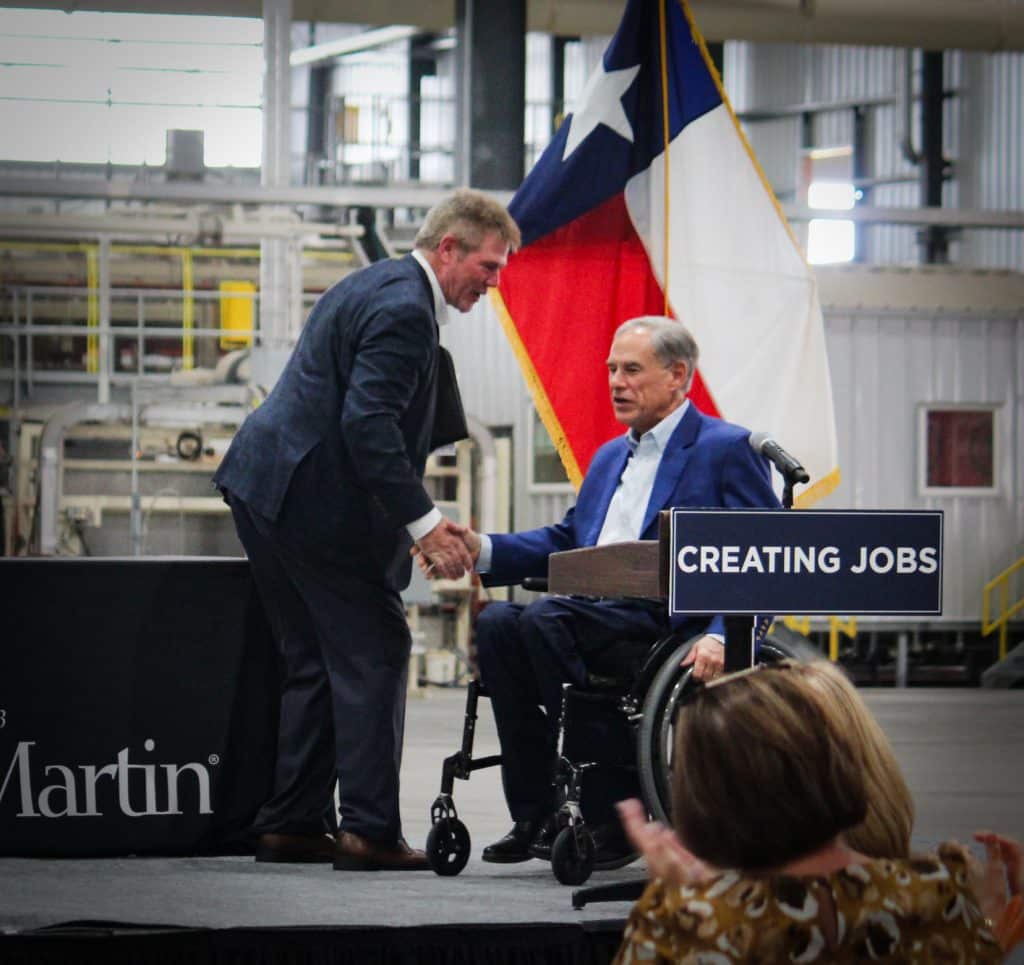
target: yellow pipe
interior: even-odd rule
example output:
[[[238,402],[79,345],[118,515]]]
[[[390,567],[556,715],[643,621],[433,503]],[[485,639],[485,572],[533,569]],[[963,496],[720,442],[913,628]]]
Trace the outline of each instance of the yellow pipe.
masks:
[[[260,253],[258,248],[228,248],[222,249],[174,245],[167,246],[140,244],[123,244],[111,245],[118,253],[161,256],[166,255],[180,256],[187,253],[193,256],[206,257],[247,258],[258,258]]]
[[[44,242],[18,241],[0,241],[0,250],[10,250],[14,251],[33,250],[55,252],[78,253],[83,250],[83,244],[78,242],[70,243]]]
[[[219,248],[204,246],[164,246],[148,244],[111,244],[111,253],[180,257],[182,262],[182,283],[183,295],[182,318],[182,365],[185,370],[193,369],[195,364],[193,329],[195,310],[192,294],[194,283],[193,258],[260,259],[260,248]],[[0,240],[0,251],[38,251],[43,252],[84,253],[86,261],[87,289],[87,327],[94,328],[99,327],[99,300],[98,244],[92,243],[74,243]],[[351,252],[310,250],[303,252],[303,257],[316,261],[339,263],[351,262]],[[86,371],[96,373],[99,369],[99,337],[91,333],[87,338]]]
[[[789,628],[806,636],[809,635],[811,622],[809,617],[799,617],[792,615],[783,617],[783,623]]]
[[[82,244],[79,249],[84,250],[87,268],[87,327],[96,328],[99,324],[99,301],[98,292],[99,284],[98,245],[92,244]],[[90,373],[97,373],[99,369],[99,337],[90,333],[87,337],[86,370]]]
[[[839,658],[839,636],[841,632],[855,640],[857,633],[857,622],[855,617],[844,621],[838,616],[830,616],[829,646],[829,659],[833,662],[837,662]]]
[[[138,244],[111,244],[111,251],[116,253],[160,256],[177,255],[188,252],[195,258],[259,259],[261,251],[257,248],[223,248],[147,245]],[[83,251],[85,243],[40,242],[0,240],[0,251],[32,251],[78,253]],[[303,251],[303,257],[314,261],[337,262],[350,262],[354,258],[350,252],[342,251],[327,251],[314,249]]]
[[[833,662],[837,662],[839,657],[839,634],[843,633],[853,639],[857,637],[857,622],[855,616],[845,620],[837,616],[829,616],[829,659]],[[782,618],[784,625],[808,637],[811,629],[811,621],[809,616],[799,616],[789,615]]]
[[[191,251],[186,249],[181,252],[182,266],[182,287],[183,291],[182,318],[183,335],[182,340],[182,368],[187,371],[193,369],[195,361],[194,352],[194,333],[193,261]]]
[[[1020,597],[1011,605],[1008,600],[1009,582],[1011,576],[1024,566],[1024,557],[1021,557],[986,584],[983,589],[982,610],[982,635],[986,636],[997,627],[999,628],[999,658],[1004,659],[1007,653],[1009,620],[1024,608],[1024,596]],[[991,619],[991,592],[997,589],[999,593],[999,615],[997,619]]]

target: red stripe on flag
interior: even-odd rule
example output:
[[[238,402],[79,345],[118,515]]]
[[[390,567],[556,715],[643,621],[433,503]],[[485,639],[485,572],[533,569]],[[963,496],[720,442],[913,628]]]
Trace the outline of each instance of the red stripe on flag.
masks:
[[[597,447],[624,430],[612,415],[605,364],[614,331],[624,320],[646,314],[661,315],[664,311],[664,296],[620,194],[513,255],[501,275],[500,290],[510,317],[539,378],[546,389],[550,404],[581,470],[585,472]],[[697,372],[689,396],[702,411],[718,416],[718,411]]]

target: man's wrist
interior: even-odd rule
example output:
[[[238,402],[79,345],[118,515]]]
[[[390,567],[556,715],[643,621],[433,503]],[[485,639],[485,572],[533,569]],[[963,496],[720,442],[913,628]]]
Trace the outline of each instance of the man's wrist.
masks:
[[[493,545],[489,536],[485,533],[479,533],[480,545],[480,549],[476,559],[474,569],[479,573],[488,573],[491,568]]]
[[[428,513],[421,517],[407,524],[406,529],[413,541],[417,542],[429,533],[442,521],[443,517],[439,510],[433,506]]]

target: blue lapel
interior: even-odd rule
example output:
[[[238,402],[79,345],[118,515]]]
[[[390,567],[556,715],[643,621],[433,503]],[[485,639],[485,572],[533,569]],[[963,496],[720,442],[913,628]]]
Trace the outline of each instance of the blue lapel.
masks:
[[[691,400],[689,407],[670,438],[660,462],[641,529],[641,535],[651,526],[660,510],[668,507],[668,503],[682,475],[701,425],[701,415]]]
[[[608,465],[598,478],[593,514],[587,524],[582,546],[595,546],[607,514],[609,506],[623,472],[629,455],[629,449],[624,436],[614,441],[617,451],[610,455]]]

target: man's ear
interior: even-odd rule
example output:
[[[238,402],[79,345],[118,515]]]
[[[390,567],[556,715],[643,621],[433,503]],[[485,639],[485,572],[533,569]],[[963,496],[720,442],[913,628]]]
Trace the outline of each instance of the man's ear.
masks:
[[[460,241],[453,234],[444,234],[437,247],[437,251],[440,257],[446,260],[450,259],[458,253],[461,249]]]
[[[673,375],[678,380],[678,385],[681,390],[685,388],[689,375],[689,366],[684,361],[677,361],[672,366]]]

